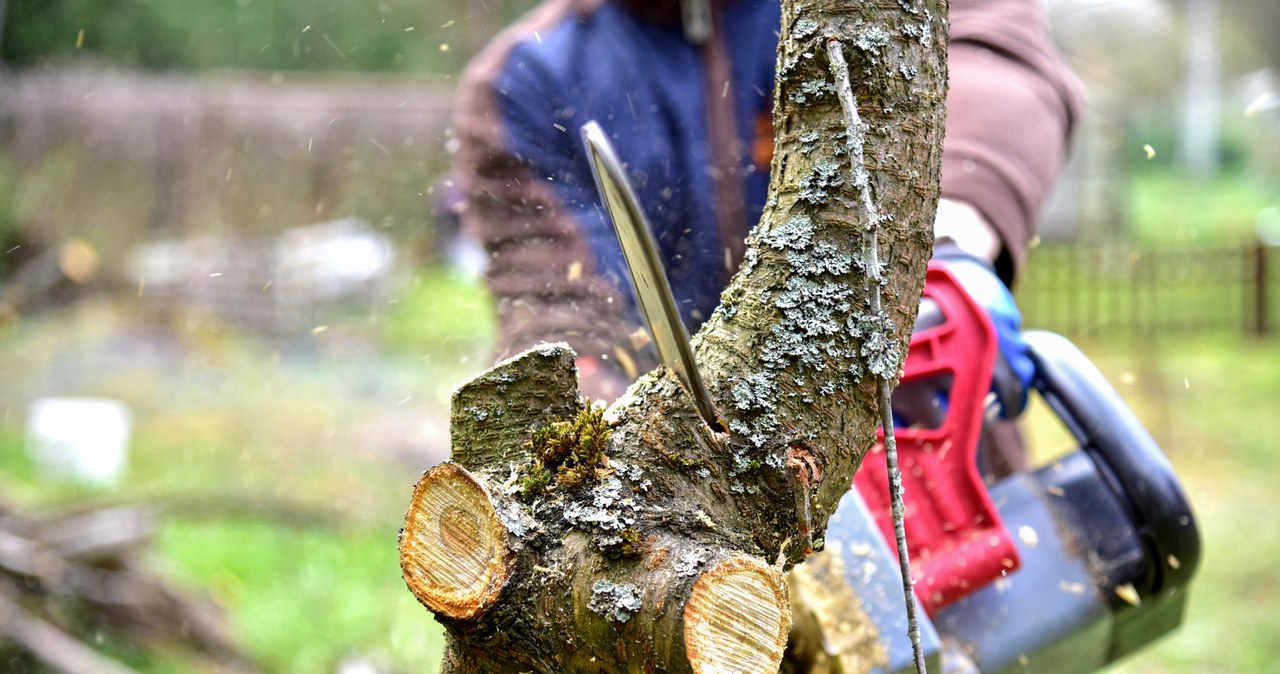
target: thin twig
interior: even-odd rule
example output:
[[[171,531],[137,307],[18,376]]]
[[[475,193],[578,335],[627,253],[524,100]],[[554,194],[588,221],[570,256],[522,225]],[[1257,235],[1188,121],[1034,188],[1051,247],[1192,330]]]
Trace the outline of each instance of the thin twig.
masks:
[[[852,172],[852,182],[859,192],[868,224],[863,233],[864,264],[872,287],[870,295],[871,310],[878,315],[882,310],[881,289],[883,282],[878,256],[877,228],[882,218],[872,196],[864,159],[864,133],[851,83],[849,69],[840,40],[830,39],[827,43],[827,50],[838,96],[845,114],[847,125],[846,133]],[[886,373],[879,381],[879,404],[884,435],[893,519],[908,618],[908,635],[912,644],[917,674],[927,674],[921,639],[904,525],[905,509],[903,501],[903,487],[898,463],[891,408],[892,374]]]

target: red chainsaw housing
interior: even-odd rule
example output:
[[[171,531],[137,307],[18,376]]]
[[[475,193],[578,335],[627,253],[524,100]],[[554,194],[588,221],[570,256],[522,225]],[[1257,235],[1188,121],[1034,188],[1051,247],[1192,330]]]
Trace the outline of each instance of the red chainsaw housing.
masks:
[[[913,333],[898,392],[932,386],[944,396],[931,395],[936,410],[946,410],[941,423],[894,429],[904,487],[905,525],[917,597],[929,615],[1019,567],[1020,561],[1012,536],[1001,520],[977,468],[977,454],[986,400],[992,380],[997,349],[996,331],[985,311],[963,290],[956,279],[939,264],[929,264],[922,307],[936,307],[944,320]],[[854,485],[865,500],[891,549],[897,550],[890,506],[883,431],[854,478]]]

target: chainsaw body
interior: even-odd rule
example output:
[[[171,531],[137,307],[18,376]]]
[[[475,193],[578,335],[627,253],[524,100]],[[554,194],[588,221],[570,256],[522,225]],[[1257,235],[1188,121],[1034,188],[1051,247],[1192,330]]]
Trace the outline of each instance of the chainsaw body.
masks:
[[[923,608],[922,637],[932,670],[951,673],[1032,671],[1043,674],[1082,674],[1098,670],[1168,633],[1181,623],[1188,587],[1200,559],[1200,539],[1194,515],[1169,463],[1149,434],[1089,360],[1065,338],[1040,331],[1025,334],[1038,369],[1033,387],[1072,434],[1079,448],[1046,466],[1011,475],[987,487],[978,471],[977,450],[983,424],[991,417],[986,404],[995,362],[996,336],[988,318],[943,268],[931,265],[922,310],[938,319],[915,332],[894,404],[897,442],[908,510],[905,522],[918,601]],[[886,673],[914,671],[889,511],[883,441],[874,447],[828,525],[824,554],[840,555],[846,581],[857,594],[889,657]]]

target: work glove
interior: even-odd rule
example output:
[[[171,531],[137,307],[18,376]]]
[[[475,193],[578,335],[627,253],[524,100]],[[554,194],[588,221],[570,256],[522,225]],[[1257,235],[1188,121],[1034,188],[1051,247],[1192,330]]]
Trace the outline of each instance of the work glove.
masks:
[[[962,250],[952,242],[942,238],[935,246],[933,261],[942,263],[974,301],[987,312],[996,332],[998,348],[991,390],[995,395],[1000,417],[1006,419],[1017,418],[1026,407],[1029,389],[1035,373],[1035,365],[1021,330],[1021,316],[1011,292],[997,276],[991,264]]]

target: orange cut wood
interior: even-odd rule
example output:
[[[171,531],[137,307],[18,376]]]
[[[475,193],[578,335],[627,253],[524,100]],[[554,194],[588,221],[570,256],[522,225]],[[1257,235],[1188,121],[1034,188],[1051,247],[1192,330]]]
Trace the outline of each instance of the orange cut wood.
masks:
[[[738,554],[716,565],[702,575],[694,585],[683,612],[686,653],[695,674],[771,674],[778,671],[790,631],[790,608],[785,583],[779,571],[756,558]]]
[[[403,577],[410,590],[427,608],[442,616],[458,619],[470,618],[480,614],[497,599],[510,574],[511,551],[507,541],[508,531],[499,518],[490,493],[485,483],[457,464],[444,463],[426,472],[415,486],[399,541],[400,561]]]

